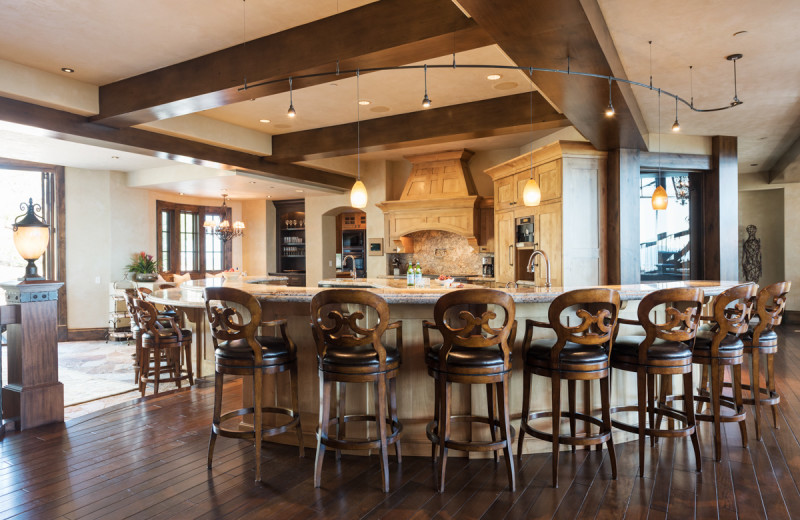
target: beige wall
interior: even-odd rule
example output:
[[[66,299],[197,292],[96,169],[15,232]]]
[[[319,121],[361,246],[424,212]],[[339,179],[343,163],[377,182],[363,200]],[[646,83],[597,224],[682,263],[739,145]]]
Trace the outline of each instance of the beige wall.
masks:
[[[784,203],[783,207],[784,221],[784,273],[785,279],[793,281],[794,286],[788,297],[787,310],[800,310],[800,262],[796,259],[800,258],[800,214],[797,210],[800,205],[800,184],[785,184],[784,189]]]
[[[756,225],[758,230],[755,236],[761,240],[762,275],[758,283],[763,286],[784,280],[784,190],[780,188],[760,191],[739,191],[739,280],[745,280],[742,268],[742,246],[747,237],[746,227],[751,224]]]
[[[273,240],[269,243],[268,238],[267,213],[267,202],[263,200],[250,200],[241,202],[242,212],[242,218],[246,226],[246,232],[241,241],[242,253],[242,262],[241,269],[250,275],[265,275],[268,271],[268,251],[274,251],[274,225],[272,229]]]

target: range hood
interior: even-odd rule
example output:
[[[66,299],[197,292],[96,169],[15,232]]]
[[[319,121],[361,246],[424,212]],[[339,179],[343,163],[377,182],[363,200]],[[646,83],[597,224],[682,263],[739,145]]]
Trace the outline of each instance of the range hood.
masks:
[[[451,232],[465,237],[473,248],[478,252],[479,214],[479,199],[467,163],[473,152],[466,150],[457,150],[432,154],[409,156],[405,158],[413,164],[411,173],[404,187],[400,200],[383,202],[376,205],[384,211],[389,242],[401,252],[413,252],[413,241],[407,236],[413,232],[435,230]]]

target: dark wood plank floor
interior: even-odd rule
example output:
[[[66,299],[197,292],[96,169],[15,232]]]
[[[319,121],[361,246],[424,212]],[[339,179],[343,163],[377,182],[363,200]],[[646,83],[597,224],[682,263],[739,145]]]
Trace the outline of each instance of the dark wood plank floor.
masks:
[[[748,419],[749,449],[741,449],[737,425],[724,428],[723,462],[714,463],[709,425],[702,428],[703,472],[696,474],[691,446],[685,441],[662,441],[657,448],[648,448],[644,478],[639,478],[637,444],[618,444],[619,479],[611,480],[607,452],[581,451],[560,456],[561,487],[550,487],[550,455],[527,455],[518,469],[518,492],[508,493],[504,465],[481,459],[451,458],[446,492],[435,494],[433,470],[430,459],[406,457],[401,467],[392,462],[390,494],[380,491],[378,457],[343,456],[341,463],[326,458],[321,489],[312,487],[313,450],[308,448],[306,458],[299,459],[295,448],[268,444],[263,453],[264,483],[253,483],[252,449],[246,443],[229,439],[218,440],[213,471],[206,470],[205,461],[213,394],[211,388],[200,388],[141,400],[59,425],[10,434],[0,444],[0,518],[55,519],[112,519],[357,518],[681,518],[800,518],[800,333],[789,328],[780,332],[785,341],[776,365],[778,390],[782,395],[778,429],[766,426],[762,443],[755,440],[752,420]],[[231,406],[241,399],[241,385],[234,381],[226,389]]]

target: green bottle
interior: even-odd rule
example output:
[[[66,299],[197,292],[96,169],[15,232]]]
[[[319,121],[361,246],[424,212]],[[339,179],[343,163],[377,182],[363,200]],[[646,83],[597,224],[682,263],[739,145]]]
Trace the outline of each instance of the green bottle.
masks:
[[[414,281],[416,286],[422,286],[422,270],[420,265],[418,261],[415,268],[415,279]]]
[[[415,271],[413,265],[409,262],[408,266],[407,277],[407,286],[409,287],[413,287],[415,283]]]

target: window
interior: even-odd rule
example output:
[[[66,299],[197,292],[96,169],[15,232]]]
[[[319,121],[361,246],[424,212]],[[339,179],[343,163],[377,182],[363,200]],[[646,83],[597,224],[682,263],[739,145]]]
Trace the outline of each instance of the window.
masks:
[[[159,270],[163,272],[182,273],[192,272],[201,274],[220,271],[231,268],[231,243],[224,243],[208,229],[202,226],[207,218],[219,223],[224,218],[231,219],[230,208],[224,216],[221,207],[209,207],[178,204],[157,200],[157,225]]]
[[[693,228],[693,215],[699,215],[699,198],[697,194],[698,174],[674,171],[648,172],[643,171],[640,176],[640,269],[642,282],[680,280],[697,278],[697,254],[693,252],[699,242]],[[651,197],[657,185],[666,188],[668,199],[667,209],[657,211],[652,208]]]

